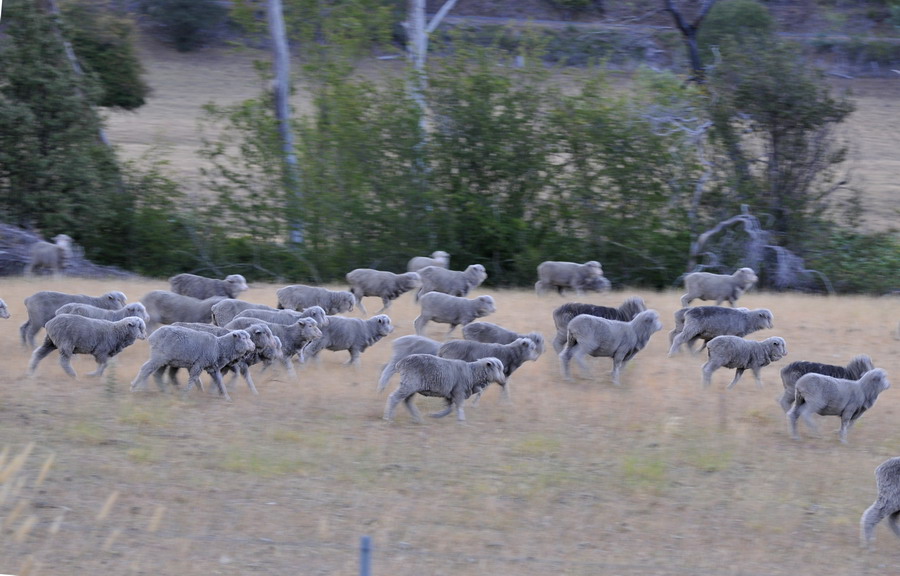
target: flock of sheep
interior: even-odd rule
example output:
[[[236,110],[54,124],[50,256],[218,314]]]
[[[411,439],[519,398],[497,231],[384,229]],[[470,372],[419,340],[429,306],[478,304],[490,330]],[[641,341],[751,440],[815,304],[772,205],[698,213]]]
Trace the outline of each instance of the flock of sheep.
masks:
[[[348,292],[303,285],[285,286],[276,292],[277,308],[237,299],[248,286],[242,275],[231,275],[222,280],[183,273],[170,278],[170,290],[155,290],[130,305],[122,292],[114,291],[96,297],[41,290],[24,300],[28,317],[19,329],[22,342],[34,348],[27,372],[34,375],[40,361],[57,349],[61,366],[70,377],[77,376],[70,363],[73,354],[92,354],[98,365],[92,376],[102,375],[110,359],[139,339],[148,339],[150,355],[131,384],[132,390],[144,387],[150,375],[163,391],[166,377],[176,387],[178,369],[188,370],[187,394],[195,385],[202,389],[200,375],[206,371],[222,397],[229,397],[222,375],[229,372],[242,376],[252,394],[257,393],[249,368],[277,363],[293,375],[293,356],[302,364],[325,350],[349,352],[349,364],[359,365],[361,353],[394,331],[390,316],[383,314],[399,296],[412,291],[422,310],[414,322],[415,333],[394,339],[391,359],[380,374],[376,390],[383,391],[396,373],[400,376],[399,386],[387,398],[383,418],[392,420],[397,406],[402,401],[415,421],[422,421],[413,399],[418,395],[443,398],[447,408],[431,415],[439,418],[455,411],[460,422],[465,419],[463,406],[470,397],[475,403],[489,384],[498,383],[507,397],[509,377],[525,362],[537,360],[544,350],[544,337],[538,332],[520,334],[480,319],[496,311],[492,296],[466,297],[488,277],[483,266],[475,264],[462,271],[449,270],[449,254],[439,251],[428,257],[414,257],[403,274],[360,268],[347,273]],[[753,270],[743,267],[731,275],[691,273],[684,280],[686,290],[669,337],[671,358],[685,347],[694,355],[706,348],[709,360],[701,368],[702,385],[709,386],[712,373],[722,367],[736,370],[731,387],[750,369],[761,386],[760,370],[787,355],[786,341],[778,336],[755,342],[743,337],[775,325],[771,310],[736,308],[735,301],[758,280]],[[571,379],[571,359],[587,374],[586,356],[611,358],[613,383],[618,386],[622,370],[662,327],[658,311],[647,309],[642,298],[632,297],[616,308],[568,301],[552,312],[556,333],[552,342],[564,379]],[[840,439],[844,443],[854,422],[874,404],[879,394],[890,386],[885,371],[875,367],[870,357],[860,354],[843,367],[806,361],[791,362],[780,371],[785,392],[780,400],[794,439],[800,417],[814,430],[813,414],[838,416],[841,420]],[[876,524],[886,516],[890,527],[900,538],[900,458],[892,458],[876,470],[878,498],[861,519],[861,544],[868,547]],[[599,263],[543,262],[537,269],[536,293],[596,290],[610,289]],[[449,324],[448,337],[461,325],[463,338],[438,341],[424,336],[428,322]],[[381,297],[383,307],[374,317],[356,318],[340,316],[356,307],[367,317],[363,297]],[[43,327],[46,333],[42,344],[35,348],[34,338]],[[695,300],[715,301],[715,305],[688,307]],[[7,306],[0,299],[0,317],[9,318]]]

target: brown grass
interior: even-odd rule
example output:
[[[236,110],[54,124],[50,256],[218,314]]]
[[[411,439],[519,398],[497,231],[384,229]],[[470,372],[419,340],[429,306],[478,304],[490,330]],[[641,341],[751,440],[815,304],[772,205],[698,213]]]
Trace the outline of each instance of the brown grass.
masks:
[[[394,338],[411,332],[417,308],[406,294],[390,310],[398,330],[364,354],[359,370],[343,365],[349,355],[324,351],[320,364],[301,367],[297,383],[275,371],[254,375],[261,395],[253,398],[239,381],[230,403],[195,390],[188,398],[154,389],[132,394],[128,385],[147,356],[146,341],[124,350],[100,381],[83,376],[95,366],[91,357],[75,357],[76,381],[67,378],[51,354],[30,380],[24,376],[30,352],[20,345],[17,327],[24,319],[23,298],[42,288],[96,294],[120,288],[133,300],[165,285],[159,281],[0,280],[0,292],[14,315],[0,324],[0,345],[6,353],[0,379],[0,573],[66,574],[356,574],[359,537],[372,535],[374,574],[835,574],[882,574],[900,561],[900,546],[884,525],[878,527],[875,552],[858,550],[858,520],[875,495],[873,469],[898,451],[900,394],[890,389],[850,432],[848,446],[837,442],[837,418],[822,419],[820,438],[801,427],[802,441],[791,441],[776,398],[781,391],[778,369],[797,358],[839,363],[865,351],[895,379],[900,372],[895,332],[900,314],[900,299],[749,293],[739,303],[774,310],[776,329],[753,336],[781,335],[788,343],[789,357],[763,370],[764,388],[759,390],[749,376],[726,393],[731,370],[715,372],[711,389],[700,388],[701,357],[666,358],[668,333],[680,293],[636,292],[662,314],[665,326],[622,374],[622,387],[611,386],[609,359],[591,359],[592,378],[563,383],[553,351],[513,374],[509,405],[493,386],[461,425],[451,417],[415,425],[401,407],[393,424],[380,420],[386,396],[373,390]],[[551,311],[563,301],[522,291],[478,291],[494,295],[499,312],[488,319],[522,332],[537,329],[552,337]],[[273,305],[276,285],[255,285],[244,298]],[[588,296],[587,301],[616,306],[632,292]],[[418,398],[423,413],[442,405],[436,399]],[[429,335],[440,338],[447,326],[430,324]]]

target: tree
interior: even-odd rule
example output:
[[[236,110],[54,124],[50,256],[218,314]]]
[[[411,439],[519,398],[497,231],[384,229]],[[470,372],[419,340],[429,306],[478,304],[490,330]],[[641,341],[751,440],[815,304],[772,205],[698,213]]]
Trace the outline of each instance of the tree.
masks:
[[[678,29],[681,33],[686,45],[693,74],[692,80],[702,84],[705,80],[705,71],[698,47],[697,36],[704,19],[717,0],[704,0],[697,12],[696,16],[690,23],[686,20],[681,11],[675,4],[673,0],[664,0],[665,10],[671,13]]]

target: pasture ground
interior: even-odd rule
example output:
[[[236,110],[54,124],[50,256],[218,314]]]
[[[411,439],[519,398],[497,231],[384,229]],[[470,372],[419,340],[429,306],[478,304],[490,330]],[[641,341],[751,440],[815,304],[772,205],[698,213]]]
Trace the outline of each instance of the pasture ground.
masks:
[[[772,309],[776,329],[753,334],[754,340],[778,334],[787,340],[789,356],[763,370],[764,388],[757,388],[750,373],[732,390],[724,390],[734,372],[720,369],[707,390],[699,382],[704,356],[667,358],[668,338],[681,293],[632,291],[588,295],[578,300],[617,306],[628,296],[639,295],[660,312],[664,327],[622,373],[622,387],[611,385],[609,359],[590,359],[591,376],[564,383],[553,350],[513,374],[508,404],[493,385],[461,425],[452,416],[415,425],[401,406],[393,424],[380,419],[388,392],[377,395],[375,385],[394,338],[411,333],[418,306],[405,294],[389,310],[396,332],[363,354],[359,370],[343,365],[348,354],[323,351],[320,363],[299,368],[296,382],[276,369],[256,375],[258,398],[237,381],[230,402],[196,390],[187,397],[151,388],[132,394],[130,383],[149,354],[146,341],[124,350],[101,380],[83,376],[95,366],[92,357],[75,357],[76,381],[65,376],[52,353],[29,380],[24,374],[31,353],[21,345],[17,328],[25,319],[24,298],[41,289],[96,294],[119,288],[133,301],[167,284],[162,280],[0,279],[0,293],[13,315],[0,323],[0,452],[0,573],[71,575],[88,574],[358,574],[358,542],[364,534],[373,538],[373,575],[549,574],[706,575],[887,574],[900,563],[900,543],[883,523],[876,528],[876,549],[867,553],[858,547],[858,521],[875,496],[874,467],[900,452],[900,393],[891,388],[851,431],[847,446],[837,442],[837,418],[820,418],[821,437],[801,427],[802,441],[791,441],[780,406],[780,367],[799,359],[843,364],[857,353],[869,353],[897,385],[900,380],[900,298],[828,297],[750,292],[739,305]],[[522,332],[537,330],[552,339],[551,311],[566,300],[522,291],[476,290],[495,296],[499,312],[485,319]],[[243,299],[274,305],[276,285],[254,285]],[[418,398],[423,414],[443,406],[437,399]],[[446,325],[429,324],[428,336],[442,338]],[[374,313],[378,301],[365,301]]]

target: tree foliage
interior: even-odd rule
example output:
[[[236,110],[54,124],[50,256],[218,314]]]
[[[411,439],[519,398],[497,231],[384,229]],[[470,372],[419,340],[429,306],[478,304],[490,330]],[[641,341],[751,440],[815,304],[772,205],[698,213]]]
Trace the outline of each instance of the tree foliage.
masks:
[[[226,21],[228,11],[224,4],[216,0],[140,0],[141,11],[149,17],[160,34],[174,45],[178,51],[185,52],[199,48],[216,36]]]

